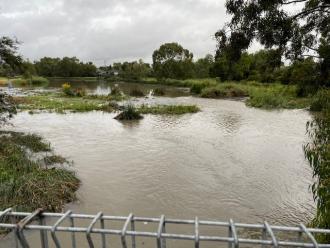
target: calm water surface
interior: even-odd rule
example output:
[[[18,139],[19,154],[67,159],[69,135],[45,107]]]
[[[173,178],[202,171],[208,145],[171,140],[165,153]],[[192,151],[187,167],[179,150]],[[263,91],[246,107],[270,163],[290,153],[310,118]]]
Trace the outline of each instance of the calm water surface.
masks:
[[[112,215],[127,215],[132,211],[135,215],[153,217],[163,214],[175,218],[192,218],[226,220],[232,218],[237,222],[257,223],[266,219],[273,224],[293,225],[302,222],[307,223],[313,216],[315,208],[309,186],[312,181],[311,171],[304,157],[302,146],[306,141],[305,130],[306,121],[310,119],[308,112],[303,110],[268,111],[246,107],[241,101],[203,99],[190,97],[169,98],[165,97],[146,101],[182,104],[196,104],[202,109],[199,113],[180,116],[162,116],[146,115],[144,119],[136,122],[120,122],[113,119],[115,114],[96,112],[68,114],[45,113],[33,115],[24,112],[17,115],[13,120],[14,130],[37,133],[47,138],[58,153],[74,161],[74,168],[82,182],[78,195],[79,201],[66,206],[76,212],[96,214],[99,210]],[[155,247],[141,241],[141,247]],[[183,244],[175,247],[188,247]]]

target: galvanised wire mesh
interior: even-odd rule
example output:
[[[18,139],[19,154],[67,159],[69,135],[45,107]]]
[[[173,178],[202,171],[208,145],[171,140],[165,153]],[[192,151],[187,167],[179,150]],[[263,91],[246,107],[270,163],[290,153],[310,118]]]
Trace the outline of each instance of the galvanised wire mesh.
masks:
[[[330,230],[326,229],[312,228],[307,228],[304,224],[294,227],[271,225],[266,222],[262,224],[253,224],[235,223],[231,218],[228,222],[200,220],[197,216],[195,219],[173,219],[167,218],[163,215],[156,218],[140,217],[130,214],[127,216],[115,216],[105,215],[101,212],[94,215],[86,214],[78,214],[74,213],[70,210],[64,213],[49,213],[39,209],[31,213],[25,212],[15,212],[10,208],[0,212],[0,228],[13,232],[16,247],[32,247],[26,236],[26,232],[33,230],[40,233],[38,240],[39,246],[44,248],[53,247],[82,247],[77,244],[77,234],[85,236],[83,240],[87,247],[118,247],[112,245],[108,238],[111,236],[119,237],[119,247],[128,248],[129,247],[136,248],[138,245],[136,241],[137,238],[148,238],[153,240],[153,247],[162,248],[167,248],[167,243],[171,240],[184,240],[191,241],[191,247],[200,248],[204,242],[212,242],[213,247],[219,247],[220,244],[230,247],[241,247],[247,245],[253,247],[330,247],[330,244],[319,243],[314,236],[326,235],[330,235]],[[192,233],[188,234],[167,232],[166,230],[169,225],[173,226],[186,225],[192,227]],[[221,235],[217,233],[216,235],[205,235],[200,232],[202,227],[220,227],[226,230],[227,235]],[[152,231],[140,230],[136,229],[138,223],[154,223],[156,228]],[[60,233],[69,233],[70,242],[63,245],[63,241],[59,236]],[[116,228],[111,224],[112,228],[107,227],[112,220],[121,223],[120,228]],[[260,238],[242,235],[249,232],[260,233]],[[291,233],[284,238],[279,237],[279,233]],[[82,219],[88,222],[86,226],[79,225]],[[55,222],[50,225],[45,221],[52,218]],[[96,234],[100,240],[95,243]],[[64,222],[70,223],[64,226]]]

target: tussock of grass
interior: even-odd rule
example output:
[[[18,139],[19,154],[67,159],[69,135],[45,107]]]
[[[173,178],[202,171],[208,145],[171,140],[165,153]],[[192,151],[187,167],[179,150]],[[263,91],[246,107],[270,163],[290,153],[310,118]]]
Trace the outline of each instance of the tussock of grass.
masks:
[[[28,135],[20,133],[8,132],[0,132],[0,180],[1,184],[0,191],[1,195],[0,200],[0,208],[3,209],[10,207],[14,207],[19,210],[27,211],[31,211],[40,207],[50,211],[61,211],[65,204],[76,199],[75,193],[79,186],[80,182],[73,172],[63,168],[55,167],[48,169],[35,160],[31,154],[28,150],[38,152],[47,152],[50,150],[49,145],[36,135]]]
[[[129,95],[131,96],[138,97],[143,97],[145,96],[144,92],[140,89],[138,88],[134,88],[130,91]]]
[[[129,104],[124,107],[123,111],[116,116],[115,119],[120,120],[138,120],[143,118],[143,117],[137,109],[131,104]]]
[[[200,109],[195,105],[164,105],[150,106],[142,105],[138,110],[140,113],[145,114],[152,114],[163,115],[161,114],[168,115],[180,115],[188,113],[195,113],[200,111]]]
[[[322,89],[323,90],[319,90],[313,97],[311,101],[310,110],[313,111],[319,112],[323,110],[329,110],[330,108],[330,90]]]
[[[153,95],[158,96],[164,96],[165,94],[165,90],[162,88],[155,88],[153,91]]]

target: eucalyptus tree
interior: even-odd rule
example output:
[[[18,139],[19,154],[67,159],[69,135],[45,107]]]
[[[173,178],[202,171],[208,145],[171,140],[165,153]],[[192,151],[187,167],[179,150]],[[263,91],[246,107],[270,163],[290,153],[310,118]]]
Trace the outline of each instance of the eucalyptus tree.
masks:
[[[192,59],[193,59],[193,55],[188,49],[184,49],[180,44],[176,43],[166,43],[162,45],[161,44],[160,48],[154,51],[152,56],[153,60],[153,68],[156,78],[164,78],[185,79],[193,76],[193,71],[194,67]]]
[[[1,76],[8,76],[5,74],[12,74],[16,71],[19,70],[22,63],[22,58],[18,53],[18,48],[19,42],[15,39],[13,39],[9,37],[3,36],[5,37],[0,37],[0,70],[4,75]]]
[[[307,57],[315,58],[319,63],[317,84],[325,85],[329,84],[330,56],[330,2],[327,0],[253,0],[249,1],[239,0],[227,0],[225,5],[228,13],[232,16],[231,21],[227,24],[215,34],[217,42],[217,51],[216,56],[220,57],[225,54],[232,61],[237,61],[240,57],[243,51],[249,48],[254,41],[257,41],[267,49],[271,48],[277,50],[279,54],[293,61],[302,60]]]

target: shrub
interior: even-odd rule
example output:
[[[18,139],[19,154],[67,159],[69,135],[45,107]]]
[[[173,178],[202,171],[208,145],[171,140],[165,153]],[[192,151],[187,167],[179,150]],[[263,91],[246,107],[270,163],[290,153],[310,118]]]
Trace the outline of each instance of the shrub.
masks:
[[[115,117],[115,119],[120,120],[138,120],[143,118],[143,117],[132,104],[127,104],[129,105],[126,105],[121,113]]]
[[[155,88],[153,91],[153,95],[157,96],[161,96],[165,95],[165,90],[162,88]]]
[[[33,76],[31,80],[33,85],[47,85],[49,82],[49,80],[43,77],[35,76]]]
[[[113,87],[111,87],[111,90],[110,95],[114,96],[121,95],[121,91],[119,87],[116,85]]]
[[[204,88],[201,92],[201,97],[208,98],[217,98],[224,97],[226,92],[222,91],[216,87],[211,87],[207,88]]]
[[[322,89],[324,90],[319,90],[314,96],[311,103],[310,108],[311,111],[321,111],[324,109],[330,109],[330,91],[328,90]]]
[[[86,96],[86,90],[83,88],[77,88],[74,93],[74,95],[78,97],[82,97]]]
[[[134,88],[130,91],[130,95],[133,96],[137,97],[141,97],[145,96],[145,95],[142,90],[141,90],[138,88]]]
[[[62,90],[65,95],[69,96],[73,96],[75,95],[73,91],[72,90],[71,85],[68,83],[64,83],[62,86]]]
[[[190,88],[190,92],[194,94],[200,94],[204,88],[206,88],[207,85],[203,84],[193,84]]]

